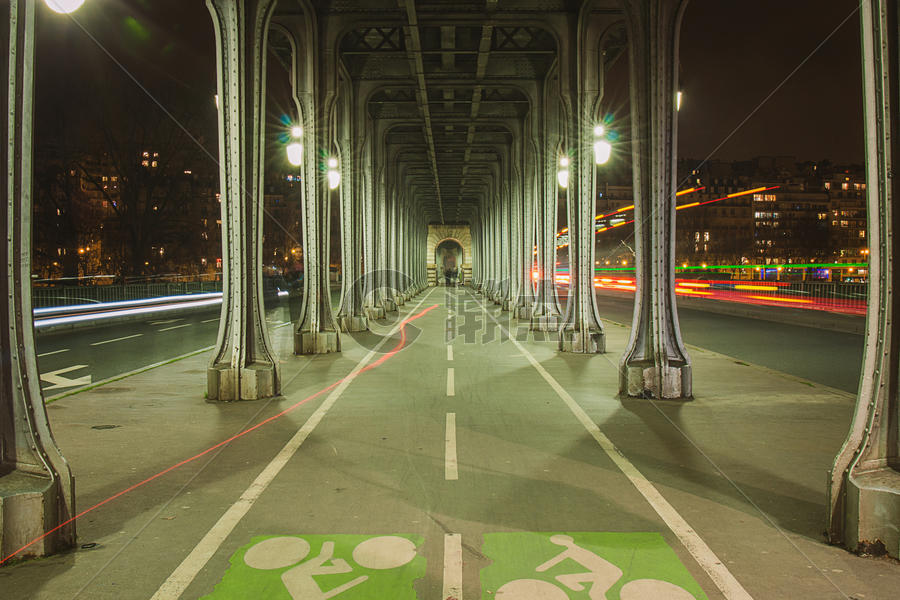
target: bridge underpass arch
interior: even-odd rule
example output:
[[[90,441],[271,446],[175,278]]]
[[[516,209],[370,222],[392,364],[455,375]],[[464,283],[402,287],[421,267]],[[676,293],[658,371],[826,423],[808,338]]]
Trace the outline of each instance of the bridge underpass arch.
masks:
[[[451,206],[460,209],[459,216],[471,226],[475,236],[472,245],[477,252],[464,252],[464,256],[486,261],[482,265],[490,265],[493,273],[514,272],[512,262],[516,259],[502,255],[502,250],[516,244],[514,239],[507,244],[496,233],[515,231],[510,224],[519,221],[517,209],[511,208],[509,197],[521,193],[502,186],[513,180],[508,163],[517,160],[513,152],[504,158],[484,159],[478,164],[469,164],[471,156],[464,161],[460,173],[459,183],[455,184],[459,199],[466,196],[476,198],[476,204],[465,206],[460,202],[453,203],[446,184],[443,188],[439,183],[451,181],[452,177],[441,177],[447,171],[437,171],[446,164],[439,165],[436,159],[436,148],[440,147],[435,138],[434,124],[441,125],[429,105],[445,103],[452,107],[458,104],[478,105],[486,99],[485,94],[464,101],[456,94],[429,94],[427,87],[423,86],[402,102],[416,102],[422,113],[423,128],[431,130],[416,139],[417,143],[424,139],[426,161],[409,160],[413,167],[424,167],[434,181],[433,185],[427,176],[416,180],[416,185],[405,186],[414,176],[408,164],[401,168],[384,164],[389,153],[379,150],[372,162],[355,171],[375,182],[383,189],[375,193],[383,195],[383,203],[376,205],[386,213],[378,239],[387,243],[398,239],[403,245],[397,253],[394,248],[390,257],[384,259],[390,268],[403,269],[415,274],[424,272],[423,266],[433,254],[421,253],[425,225],[434,223],[445,224],[444,213]],[[859,406],[850,438],[833,476],[832,537],[837,541],[860,540],[862,536],[871,536],[872,525],[878,526],[877,520],[869,513],[869,521],[865,523],[851,515],[838,516],[837,511],[852,511],[856,508],[842,499],[847,486],[857,489],[858,496],[871,501],[877,494],[872,491],[873,473],[890,478],[896,471],[893,466],[886,468],[877,461],[892,460],[896,457],[896,436],[883,428],[876,435],[870,427],[873,422],[885,422],[889,428],[896,422],[897,401],[895,397],[887,397],[885,390],[895,390],[897,348],[885,346],[885,340],[894,339],[891,323],[883,319],[878,320],[873,317],[870,321],[868,357]],[[896,190],[889,177],[889,162],[886,158],[896,146],[895,138],[885,135],[871,135],[870,145],[871,169],[870,219],[875,223],[871,228],[873,241],[888,237],[892,221],[889,208],[891,196]],[[894,307],[889,298],[894,283],[897,267],[892,257],[892,243],[885,243],[873,261],[878,275],[878,294],[874,294],[870,306],[871,314],[889,314]],[[885,133],[885,123],[875,117],[879,106],[892,106],[896,103],[896,92],[880,90],[872,81],[867,80],[866,89],[871,121],[867,123],[867,131]],[[896,30],[896,14],[874,9],[881,4],[876,0],[868,0],[864,25],[870,36]],[[896,68],[888,51],[877,47],[867,40],[866,67],[873,73],[880,69],[880,75],[889,79],[897,76]],[[665,94],[656,96],[652,103],[655,114],[645,115],[654,126],[666,130],[668,117],[659,115],[671,112],[671,100]],[[544,194],[549,189],[554,189],[552,179],[555,156],[542,156],[545,160],[539,160],[541,176],[551,180],[549,186],[543,186],[537,194],[539,203],[556,194]],[[654,154],[649,161],[654,169],[666,168],[672,155],[660,150],[655,143],[649,145]],[[233,124],[230,139],[247,141],[253,134]],[[649,283],[656,283],[666,262],[662,261],[647,270]],[[655,224],[655,230],[648,239],[658,249],[666,223]],[[636,10],[631,26],[637,29],[650,29],[641,14]],[[469,136],[477,135],[477,124],[475,128],[466,128],[463,145],[469,145]],[[391,59],[379,57],[371,63],[379,63],[381,76],[385,76],[384,64]],[[862,525],[869,527],[847,535],[844,529]],[[410,49],[410,53],[421,62],[422,48]],[[455,121],[451,129],[442,131],[451,135],[460,135]],[[457,49],[449,45],[439,47],[448,55],[453,54]],[[665,57],[645,57],[659,65],[665,63]],[[382,173],[386,170],[390,172],[387,178],[375,180],[374,173]],[[880,506],[890,505],[890,498],[876,498]],[[542,138],[539,145],[541,153],[548,152],[546,141]],[[402,27],[418,27],[417,21],[409,19]],[[645,371],[654,369],[654,365],[640,364],[639,367]],[[888,112],[887,124],[891,126],[896,116]],[[650,311],[648,316],[660,320],[659,311]],[[319,47],[309,49],[308,56],[316,56]],[[409,147],[410,142],[397,140],[396,145]],[[323,217],[314,215],[312,221],[318,225]],[[387,49],[393,52],[407,49],[398,46]],[[646,88],[636,94],[641,97],[648,96]],[[317,199],[321,190],[311,183]],[[522,245],[530,251],[532,244],[529,240]],[[259,299],[251,297],[241,301],[251,303]],[[392,66],[388,73],[396,73],[397,64]],[[426,202],[425,198],[437,198],[436,203]],[[244,166],[231,165],[235,171],[245,168]],[[415,245],[407,242],[412,236],[416,241]],[[416,133],[412,127],[407,133],[412,136]],[[351,68],[350,77],[359,76]],[[491,43],[490,35],[481,37]],[[400,290],[400,297],[410,290]],[[643,251],[650,253],[645,242]],[[521,237],[528,240],[529,231]],[[232,257],[228,260],[241,260],[245,259]],[[879,18],[890,21],[885,25]],[[249,65],[254,61],[246,60],[244,64]],[[241,217],[234,224],[242,224]],[[375,53],[379,48],[368,48]],[[10,163],[19,159],[10,157]],[[25,359],[34,362],[34,356]],[[867,491],[862,489],[867,485],[871,486]],[[547,231],[537,228],[540,234]],[[453,36],[447,32],[447,40]],[[473,52],[471,48],[463,51]]]

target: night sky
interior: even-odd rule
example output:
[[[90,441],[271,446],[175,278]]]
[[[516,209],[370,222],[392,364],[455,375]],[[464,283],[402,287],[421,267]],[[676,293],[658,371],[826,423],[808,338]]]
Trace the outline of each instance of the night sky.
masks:
[[[691,0],[682,27],[681,75],[685,101],[679,119],[679,157],[706,159],[734,128],[856,7],[856,0]],[[857,12],[788,82],[785,86],[712,157],[723,159],[743,159],[761,155],[794,155],[800,160],[830,159],[836,162],[863,162],[859,16]],[[212,24],[203,0],[89,0],[74,16],[154,93],[210,97],[215,91]],[[38,23],[38,119],[51,116],[64,103],[90,102],[98,80],[105,83],[101,93],[114,93],[117,86],[132,85],[76,24],[41,7]]]

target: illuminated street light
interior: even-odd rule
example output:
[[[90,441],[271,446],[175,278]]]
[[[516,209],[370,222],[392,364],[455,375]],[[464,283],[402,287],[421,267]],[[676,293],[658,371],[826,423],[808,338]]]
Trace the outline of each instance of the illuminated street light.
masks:
[[[289,163],[294,166],[299,166],[302,164],[303,152],[303,147],[302,143],[298,141],[294,141],[286,147],[287,154]],[[290,131],[290,136],[296,140],[302,138],[303,134],[303,128],[300,126],[293,126]]]
[[[680,111],[680,110],[682,103],[682,97],[683,95],[681,91],[678,91],[676,95],[676,111]]]
[[[286,149],[289,163],[294,166],[300,166],[302,163],[303,149],[303,145],[297,141],[288,145]]]
[[[606,132],[605,128],[601,124],[594,127],[593,133],[596,139],[593,145],[595,162],[596,165],[606,164],[611,156],[611,145],[607,140],[602,138]]]
[[[557,178],[559,186],[564,189],[567,189],[569,180],[569,174],[568,167],[570,162],[568,158],[564,156],[560,158],[559,163],[560,169],[557,174]]]
[[[73,12],[82,6],[85,0],[44,0],[46,5],[55,12],[61,14],[68,14]]]
[[[328,158],[327,164],[329,169],[327,173],[328,183],[329,190],[334,190],[340,185],[341,179],[341,175],[338,169],[338,160],[334,158]]]

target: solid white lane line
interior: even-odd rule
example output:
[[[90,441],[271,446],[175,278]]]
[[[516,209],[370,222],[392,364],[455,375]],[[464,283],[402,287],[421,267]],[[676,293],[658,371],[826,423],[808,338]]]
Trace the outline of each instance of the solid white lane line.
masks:
[[[163,332],[180,328],[191,326],[191,322],[186,324],[178,325],[165,328],[163,328],[156,331],[160,332]]]
[[[442,598],[446,599],[463,600],[462,589],[462,547],[460,534],[445,534],[444,545],[444,558],[443,591]]]
[[[445,480],[458,480],[457,444],[456,439],[456,413],[447,413],[446,420],[445,443]]]
[[[510,340],[553,389],[616,465],[631,482],[683,544],[720,590],[727,600],[754,600],[722,562],[696,532],[654,486],[614,445],[570,395],[526,348],[507,332]],[[501,330],[506,330],[493,315],[488,314],[499,326]]]
[[[447,360],[449,361],[453,361],[453,347],[449,344],[447,347]]]
[[[454,372],[454,368],[447,368],[447,396],[455,396]]]
[[[115,342],[126,340],[142,336],[143,334],[140,333],[118,338],[92,343],[89,345],[93,346],[97,346]]]
[[[220,317],[216,317],[216,318],[204,320],[200,322],[200,323],[204,324],[212,322],[219,321],[220,319]]]
[[[402,324],[401,320],[381,342],[366,355],[331,393],[300,429],[265,468],[200,541],[151,598],[151,600],[177,600],[189,586],[265,490],[296,452],[358,374],[378,353],[382,345],[398,331]],[[432,293],[429,293],[413,308],[409,315],[415,314]]]
[[[69,351],[69,349],[62,349],[60,350],[52,351],[39,354],[37,354],[37,357],[43,357],[61,353]]]

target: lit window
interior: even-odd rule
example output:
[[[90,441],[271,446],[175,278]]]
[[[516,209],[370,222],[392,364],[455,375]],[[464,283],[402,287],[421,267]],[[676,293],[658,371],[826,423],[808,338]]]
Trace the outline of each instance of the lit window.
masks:
[[[842,190],[848,190],[849,188],[849,183],[845,182],[843,182],[841,188],[842,186]]]
[[[700,233],[698,230],[695,234],[694,238],[695,242],[699,242],[700,240]]]
[[[840,222],[840,226],[844,228],[849,227],[849,222],[845,220],[841,220]]]
[[[866,236],[866,231],[864,230],[860,230],[859,233],[859,237],[861,238],[865,238]]]
[[[149,158],[149,152],[146,151],[142,153],[142,157],[145,158]]]
[[[830,190],[831,188],[831,182],[825,182],[824,186],[826,190]]]
[[[158,166],[158,162],[155,160],[151,162],[151,167],[156,168]]]
[[[108,181],[108,177],[107,176],[103,176],[102,179],[103,182],[107,182]]]
[[[147,160],[143,160],[141,164],[143,165],[141,166],[148,167],[149,165],[149,161]]]
[[[710,234],[707,230],[707,232],[704,232],[703,240],[708,242],[710,239]]]

